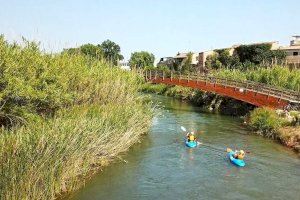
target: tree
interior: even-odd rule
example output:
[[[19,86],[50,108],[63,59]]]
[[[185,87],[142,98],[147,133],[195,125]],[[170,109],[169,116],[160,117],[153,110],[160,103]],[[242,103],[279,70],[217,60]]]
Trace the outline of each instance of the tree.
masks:
[[[257,44],[253,45],[241,45],[235,48],[236,52],[239,57],[240,61],[243,63],[247,61],[247,62],[251,62],[255,64],[259,64],[263,59],[267,59],[271,57],[272,54],[271,49],[271,44]]]
[[[84,53],[82,54],[87,55],[98,59],[102,57],[103,55],[103,50],[98,46],[91,44],[84,44],[86,45],[82,45],[80,48],[81,53]]]
[[[81,54],[89,56],[93,58],[100,59],[103,57],[103,52],[101,48],[99,46],[91,44],[87,43],[89,44],[85,44],[77,48],[72,48],[66,49],[65,48],[63,52],[65,52],[69,54]]]
[[[218,53],[215,52],[215,54],[214,52],[211,56],[210,54],[206,59],[205,64],[206,67],[207,65],[207,68],[212,69],[220,69],[222,67],[222,63],[219,60]]]
[[[108,61],[114,64],[115,65],[117,65],[119,60],[122,60],[124,57],[120,54],[121,50],[120,51],[120,46],[114,42],[109,40],[105,40],[107,41],[102,42],[102,44],[97,46],[100,47],[102,49],[104,58]]]
[[[194,70],[192,64],[193,54],[194,53],[190,52],[188,54],[187,52],[187,57],[183,60],[181,68],[180,72],[181,71],[183,73],[188,73],[196,71]]]
[[[231,57],[230,53],[228,49],[223,49],[215,51],[218,53],[218,59],[222,64],[223,66],[228,67],[231,65],[232,65],[232,55]]]
[[[129,63],[131,68],[138,68],[153,67],[154,65],[155,56],[151,53],[144,51],[140,51],[142,52],[136,52],[132,53],[130,58]]]

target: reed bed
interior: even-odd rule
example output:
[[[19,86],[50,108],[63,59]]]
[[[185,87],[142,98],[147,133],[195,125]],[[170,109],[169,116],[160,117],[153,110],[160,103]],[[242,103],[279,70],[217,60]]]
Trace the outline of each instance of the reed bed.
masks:
[[[81,55],[55,54],[47,54],[39,49],[36,43],[25,41],[22,45],[8,43],[0,36],[0,101],[1,105],[0,120],[2,127],[0,135],[0,199],[54,199],[61,194],[75,190],[83,184],[85,179],[137,142],[142,134],[146,133],[150,125],[153,112],[151,105],[144,100],[138,92],[141,86],[141,80],[136,74],[118,69],[101,60],[97,60]]]
[[[294,69],[290,70],[289,68],[281,66],[274,66],[270,68],[268,68],[260,67],[256,69],[252,69],[246,70],[244,71],[235,69],[231,70],[227,69],[221,69],[217,71],[214,71],[213,74],[220,77],[225,78],[237,80],[248,80],[262,83],[271,85],[276,87],[289,89],[300,92],[300,70],[296,69]]]

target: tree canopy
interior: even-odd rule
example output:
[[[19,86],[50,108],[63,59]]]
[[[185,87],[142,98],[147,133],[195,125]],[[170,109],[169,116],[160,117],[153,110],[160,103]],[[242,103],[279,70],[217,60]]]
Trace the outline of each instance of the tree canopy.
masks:
[[[232,56],[228,49],[215,50],[214,54],[207,57],[206,62],[206,67],[213,69],[218,69],[223,67],[230,68],[236,68],[245,69],[257,66],[260,64],[268,64],[273,63],[274,59],[278,62],[283,61],[286,57],[286,53],[281,50],[271,50],[271,44],[256,44],[252,45],[241,45],[235,48]]]
[[[101,59],[103,58],[107,61],[113,63],[111,64],[117,65],[119,60],[123,60],[123,56],[119,53],[121,52],[120,47],[119,45],[112,41],[108,40],[105,41],[100,44],[96,45],[95,45],[88,43],[89,44],[85,44],[77,48],[74,48],[64,49],[63,53],[64,52],[71,54],[81,54],[89,56],[97,59]]]
[[[154,64],[155,56],[151,53],[144,51],[140,51],[142,52],[135,52],[131,54],[130,61],[129,61],[131,69],[132,68],[139,68],[152,67]]]
[[[102,44],[97,46],[99,46],[102,49],[104,57],[106,60],[114,64],[115,65],[117,65],[119,60],[122,60],[124,57],[120,54],[121,50],[120,51],[120,46],[114,42],[109,40],[105,40],[107,41],[102,42]]]

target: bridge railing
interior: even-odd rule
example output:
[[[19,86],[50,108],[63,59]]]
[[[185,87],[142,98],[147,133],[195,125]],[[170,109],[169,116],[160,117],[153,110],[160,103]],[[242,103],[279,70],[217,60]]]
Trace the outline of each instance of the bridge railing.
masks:
[[[161,79],[167,78],[180,80],[184,80],[188,81],[192,80],[197,82],[200,81],[211,84],[219,84],[225,86],[233,87],[242,89],[245,91],[249,90],[260,93],[286,100],[296,103],[300,103],[300,93],[296,91],[293,90],[277,88],[266,84],[254,82],[252,81],[241,81],[223,78],[216,77],[208,75],[208,76],[197,74],[183,74],[171,72],[157,71],[149,70],[147,70],[143,72],[144,77],[149,80],[157,79],[158,78],[163,78]]]

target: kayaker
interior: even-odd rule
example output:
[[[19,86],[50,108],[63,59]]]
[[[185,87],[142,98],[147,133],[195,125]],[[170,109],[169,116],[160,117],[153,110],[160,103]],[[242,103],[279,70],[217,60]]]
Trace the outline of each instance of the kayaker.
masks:
[[[244,159],[245,154],[246,153],[242,150],[238,151],[235,151],[234,158],[242,160]]]
[[[189,143],[191,141],[196,141],[196,138],[194,132],[193,131],[189,133],[188,132],[186,136]]]

